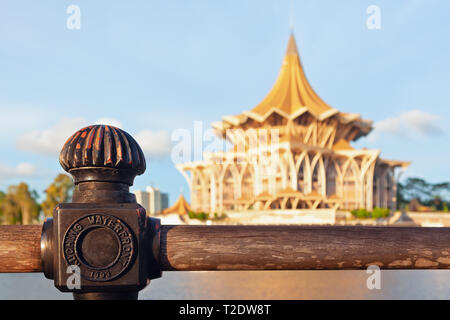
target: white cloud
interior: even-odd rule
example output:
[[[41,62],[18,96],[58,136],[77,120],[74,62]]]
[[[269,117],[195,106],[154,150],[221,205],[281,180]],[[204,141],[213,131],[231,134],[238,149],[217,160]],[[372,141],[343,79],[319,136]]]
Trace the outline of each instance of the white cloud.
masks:
[[[73,118],[71,119],[64,119],[62,120],[54,126],[41,131],[33,131],[25,133],[17,139],[17,145],[19,149],[26,151],[30,151],[34,153],[54,156],[58,154],[67,139],[75,132],[88,124],[84,118]]]
[[[0,178],[4,178],[23,177],[28,177],[32,176],[36,174],[36,167],[33,165],[29,163],[20,163],[15,167],[11,167],[6,165],[0,164]]]
[[[146,155],[153,156],[161,156],[166,155],[170,153],[172,143],[171,142],[169,134],[167,131],[160,131],[142,130],[135,135],[135,138],[143,150]]]
[[[36,169],[34,165],[29,163],[21,163],[17,165],[15,169],[15,173],[22,176],[27,176],[34,175],[36,171]]]
[[[38,154],[42,154],[52,156],[58,155],[67,139],[77,131],[82,128],[90,124],[85,118],[70,118],[68,119],[64,119],[52,127],[42,130],[31,131],[23,134],[17,139],[17,147],[22,150],[32,152]],[[95,123],[107,124],[112,125],[117,127],[121,127],[121,124],[118,120],[104,118],[96,121]]]
[[[119,128],[122,128],[122,123],[119,121],[114,119],[108,118],[101,118],[94,122],[94,124],[98,124],[109,125]]]
[[[90,124],[90,123],[83,118],[72,118],[70,119],[64,119],[55,125],[47,129],[27,132],[19,137],[16,142],[19,149],[49,156],[57,156],[67,139],[78,130]],[[166,131],[160,131],[142,130],[134,136],[145,153],[150,156],[163,156],[170,153],[171,145],[170,134]],[[123,126],[118,120],[107,118],[101,118],[94,122],[96,124],[106,124],[121,128]]]
[[[388,134],[411,138],[418,135],[427,137],[432,136],[438,136],[444,133],[443,129],[439,126],[439,117],[420,110],[409,110],[411,111],[404,112],[397,116],[384,119],[374,124],[374,131],[369,135],[368,139],[373,142],[376,141],[380,134]]]

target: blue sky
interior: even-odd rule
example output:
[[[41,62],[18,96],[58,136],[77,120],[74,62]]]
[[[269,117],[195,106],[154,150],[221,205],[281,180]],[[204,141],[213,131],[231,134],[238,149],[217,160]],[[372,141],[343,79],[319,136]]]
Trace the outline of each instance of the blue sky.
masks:
[[[38,1],[2,0],[0,7],[0,189],[24,180],[41,193],[60,170],[58,162],[58,145],[75,130],[86,124],[107,121],[120,124],[123,129],[140,138],[147,153],[148,171],[136,179],[135,188],[153,184],[170,193],[172,203],[182,188],[187,193],[187,185],[170,160],[170,133],[179,128],[192,129],[194,120],[203,121],[205,129],[224,115],[237,114],[254,107],[270,89],[279,71],[289,35],[290,1],[93,1],[82,0],[61,1]],[[294,2],[293,19],[297,43],[308,79],[321,97],[330,105],[344,112],[360,113],[362,117],[375,121],[375,132],[355,143],[355,147],[380,148],[384,158],[413,161],[403,176],[419,176],[435,182],[450,180],[449,152],[450,80],[450,1],[380,0],[348,0],[344,1],[304,0]],[[66,26],[68,5],[78,5],[81,11],[81,30],[69,30]],[[381,11],[381,30],[369,30],[366,25],[368,5],[377,5]]]

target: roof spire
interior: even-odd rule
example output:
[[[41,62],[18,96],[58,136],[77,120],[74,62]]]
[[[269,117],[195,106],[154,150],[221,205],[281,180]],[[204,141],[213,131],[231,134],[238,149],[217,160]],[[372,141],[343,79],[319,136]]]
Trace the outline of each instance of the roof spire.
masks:
[[[298,56],[298,52],[294,35],[293,31],[290,36],[286,53],[288,55],[293,54]]]
[[[320,119],[336,114],[338,111],[331,107],[320,98],[313,89],[307,79],[302,66],[296,44],[295,38],[293,33],[291,33],[285,56],[283,62],[279,75],[274,85],[268,95],[254,108],[250,112],[251,115],[264,120],[268,116],[275,110],[280,115],[290,118],[295,118],[307,111]]]

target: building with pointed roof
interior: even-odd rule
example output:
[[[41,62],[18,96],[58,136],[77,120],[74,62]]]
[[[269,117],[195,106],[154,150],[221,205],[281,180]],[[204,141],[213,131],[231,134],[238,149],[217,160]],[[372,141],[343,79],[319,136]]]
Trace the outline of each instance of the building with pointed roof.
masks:
[[[215,212],[253,210],[289,210],[331,208],[346,210],[360,208],[371,209],[375,206],[396,209],[396,168],[407,168],[408,162],[380,159],[380,150],[354,149],[350,143],[366,135],[372,130],[372,121],[362,119],[359,114],[344,113],[330,106],[320,98],[308,82],[300,60],[293,33],[290,38],[279,76],[267,96],[254,108],[237,115],[223,117],[221,121],[213,123],[212,127],[219,136],[235,145],[230,151],[204,153],[203,160],[176,165],[187,180],[190,188],[192,209],[196,211]]]
[[[187,202],[182,194],[180,194],[180,195],[176,202],[170,207],[165,209],[160,213],[164,215],[166,214],[175,213],[179,215],[186,215],[190,213],[188,212],[192,212],[192,209],[188,202]]]

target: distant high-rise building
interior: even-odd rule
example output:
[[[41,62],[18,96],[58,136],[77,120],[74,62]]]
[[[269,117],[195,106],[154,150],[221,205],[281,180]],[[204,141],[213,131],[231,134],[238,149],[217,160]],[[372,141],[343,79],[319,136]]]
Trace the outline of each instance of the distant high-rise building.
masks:
[[[145,191],[137,190],[133,192],[135,193],[137,203],[138,203],[146,209],[147,213],[148,215],[149,213],[149,207],[150,209],[149,202],[149,194]]]
[[[167,193],[163,193],[157,188],[152,186],[148,186],[145,191],[139,190],[133,191],[136,197],[136,201],[140,204],[146,209],[147,215],[154,215],[159,213],[168,207],[169,198]]]
[[[161,211],[169,207],[169,197],[167,193],[160,193],[161,197]]]

